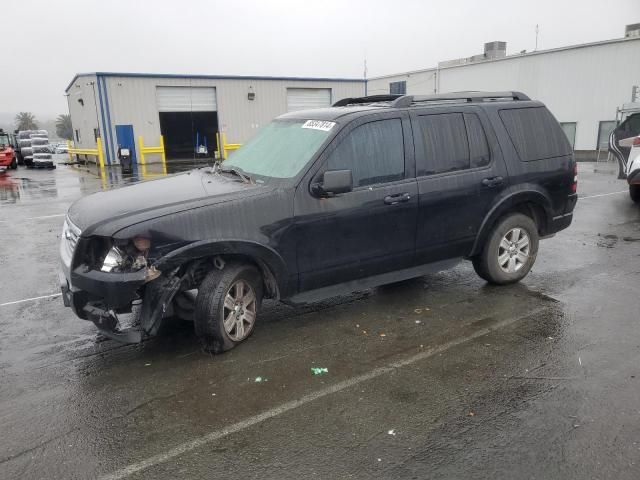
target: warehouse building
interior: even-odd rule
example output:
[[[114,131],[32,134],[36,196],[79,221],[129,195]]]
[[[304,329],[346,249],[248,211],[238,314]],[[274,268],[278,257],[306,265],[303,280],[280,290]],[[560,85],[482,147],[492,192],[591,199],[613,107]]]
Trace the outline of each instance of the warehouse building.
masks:
[[[372,78],[367,81],[367,94],[427,94],[474,90],[502,91],[507,90],[522,91],[530,97],[544,102],[562,125],[579,159],[595,159],[599,147],[603,148],[605,157],[608,135],[615,124],[617,107],[632,101],[632,88],[640,84],[640,24],[626,26],[624,38],[532,52],[523,52],[506,56],[506,42],[493,42],[485,44],[484,53],[475,56],[443,62],[432,68]]]
[[[244,143],[261,127],[278,115],[289,111],[330,106],[333,102],[346,97],[363,96],[365,88],[364,80],[312,78],[184,75],[162,75],[127,73],[78,73],[65,89],[74,132],[74,143],[81,148],[95,148],[97,138],[101,137],[104,148],[105,163],[116,164],[118,146],[130,148],[134,161],[141,136],[145,145],[158,145],[162,134],[164,141],[167,159],[193,158],[198,146],[206,146],[208,153],[204,156],[212,157],[216,147],[217,133],[223,132],[227,143]]]

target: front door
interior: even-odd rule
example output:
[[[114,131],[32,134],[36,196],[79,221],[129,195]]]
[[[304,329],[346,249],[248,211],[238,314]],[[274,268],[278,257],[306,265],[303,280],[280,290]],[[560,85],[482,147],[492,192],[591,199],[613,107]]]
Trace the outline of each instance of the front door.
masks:
[[[297,189],[294,208],[297,242],[297,254],[300,292],[366,277],[410,266],[414,254],[417,198],[417,188],[414,171],[410,126],[407,114],[372,115],[356,121],[339,134],[312,171]],[[317,198],[311,194],[309,185],[325,172],[327,170],[352,170],[354,191],[327,198]]]
[[[447,111],[428,113],[413,112],[411,117],[416,147],[416,163],[419,200],[416,246],[416,263],[421,264],[468,255],[481,225],[494,199],[508,184],[507,170],[495,138],[483,111],[468,107],[457,112]]]
[[[116,130],[117,146],[123,148],[127,148],[130,150],[132,165],[136,165],[137,161],[135,145],[135,140],[134,133],[132,125],[115,125]]]

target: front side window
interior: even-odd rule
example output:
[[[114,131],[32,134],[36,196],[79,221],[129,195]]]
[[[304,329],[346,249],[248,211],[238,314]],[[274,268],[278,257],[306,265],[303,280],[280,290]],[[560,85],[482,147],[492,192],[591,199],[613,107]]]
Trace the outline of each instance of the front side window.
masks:
[[[238,150],[228,159],[223,163],[223,168],[234,167],[248,174],[284,179],[295,177],[308,162],[321,146],[335,126],[335,122],[295,120],[297,121],[275,121],[266,126],[252,139]]]
[[[0,146],[5,146],[10,144],[9,136],[5,134],[0,134]]]
[[[418,176],[428,175],[468,169],[470,165],[469,147],[463,113],[448,113],[420,116],[418,118],[419,138],[417,139],[418,151],[422,150],[421,161],[418,166]]]
[[[353,186],[357,187],[389,182],[403,179],[405,170],[404,155],[404,143],[401,119],[388,119],[368,123],[358,126],[347,135],[332,153],[326,164],[326,170],[352,170]]]

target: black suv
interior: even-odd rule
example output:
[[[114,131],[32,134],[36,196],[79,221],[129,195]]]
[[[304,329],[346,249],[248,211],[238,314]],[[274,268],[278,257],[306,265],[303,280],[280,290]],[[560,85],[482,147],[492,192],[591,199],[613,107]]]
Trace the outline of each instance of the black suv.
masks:
[[[495,285],[517,282],[529,272],[536,258],[539,238],[549,236],[569,226],[576,201],[576,166],[571,147],[558,123],[544,105],[517,92],[466,92],[426,96],[374,96],[341,100],[331,108],[294,112],[278,117],[222,164],[84,197],[70,206],[63,230],[60,249],[63,271],[60,277],[64,301],[81,318],[93,321],[106,336],[131,343],[156,334],[165,317],[174,316],[194,319],[196,333],[209,351],[226,351],[247,338],[253,330],[263,297],[305,303],[334,295],[398,281],[449,268],[462,259],[470,259],[478,275]],[[118,317],[133,312],[128,328]]]

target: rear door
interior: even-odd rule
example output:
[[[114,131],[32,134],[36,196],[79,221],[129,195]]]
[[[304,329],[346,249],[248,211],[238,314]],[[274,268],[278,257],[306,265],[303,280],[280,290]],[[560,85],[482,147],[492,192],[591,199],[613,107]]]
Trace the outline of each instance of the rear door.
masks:
[[[409,119],[406,113],[396,112],[368,116],[355,120],[341,131],[298,188],[295,199],[295,214],[300,291],[305,291],[404,268],[410,266],[414,256],[417,207],[417,186],[414,174],[413,152]],[[309,185],[320,178],[324,171],[350,169],[353,175],[353,191],[328,198],[317,198],[311,194]]]
[[[420,112],[412,112],[411,117],[415,142],[417,180],[419,199],[416,247],[416,263],[420,264],[468,255],[484,218],[493,201],[508,184],[507,171],[495,136],[482,109],[470,107],[458,110],[446,109],[432,109]]]

